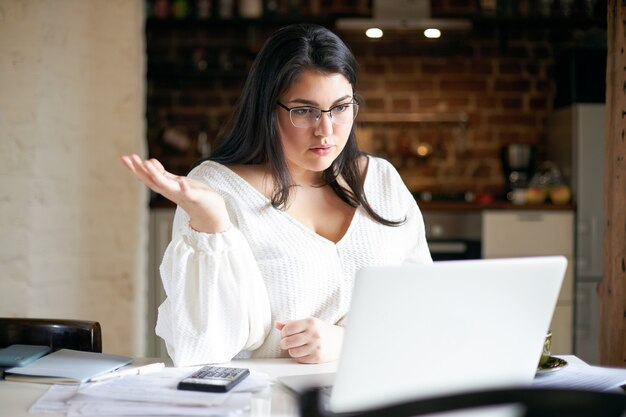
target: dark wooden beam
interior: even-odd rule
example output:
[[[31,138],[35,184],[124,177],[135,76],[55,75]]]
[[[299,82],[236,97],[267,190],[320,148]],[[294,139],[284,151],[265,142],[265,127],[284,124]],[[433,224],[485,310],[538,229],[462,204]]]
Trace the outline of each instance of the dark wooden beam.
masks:
[[[608,47],[606,93],[606,120],[604,190],[604,213],[605,223],[603,268],[604,275],[599,288],[601,309],[600,347],[601,363],[608,366],[626,366],[626,180],[626,29],[626,0],[608,0]]]

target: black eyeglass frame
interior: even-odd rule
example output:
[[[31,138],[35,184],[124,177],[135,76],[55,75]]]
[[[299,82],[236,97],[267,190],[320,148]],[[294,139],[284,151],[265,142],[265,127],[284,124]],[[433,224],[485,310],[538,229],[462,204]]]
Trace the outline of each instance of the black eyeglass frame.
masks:
[[[290,120],[293,126],[296,127],[303,128],[303,127],[295,125],[291,117],[291,111],[304,108],[310,108],[319,110],[321,112],[319,117],[317,120],[318,122],[321,118],[323,113],[331,113],[331,120],[335,125],[331,112],[336,108],[345,105],[354,105],[356,110],[352,119],[354,121],[358,113],[359,107],[359,103],[355,101],[345,103],[341,103],[333,106],[326,110],[313,106],[303,105],[305,106],[300,106],[288,107],[279,101],[275,103],[282,108],[288,111],[290,115]]]

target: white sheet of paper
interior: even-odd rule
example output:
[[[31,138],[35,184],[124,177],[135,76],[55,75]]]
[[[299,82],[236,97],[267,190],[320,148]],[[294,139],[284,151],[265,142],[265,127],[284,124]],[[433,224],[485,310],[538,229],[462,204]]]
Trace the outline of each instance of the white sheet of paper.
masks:
[[[252,394],[248,393],[229,394],[227,399],[221,405],[208,407],[200,406],[189,406],[122,401],[100,401],[92,399],[88,397],[79,395],[71,401],[66,417],[99,416],[110,416],[114,415],[127,416],[227,416],[238,415],[250,408],[250,399]]]
[[[52,385],[30,408],[30,413],[59,413],[71,415],[129,415],[133,416],[148,415],[173,415],[177,416],[192,415],[231,415],[247,410],[251,403],[251,393],[265,389],[272,383],[268,374],[253,372],[229,393],[221,394],[176,390],[177,382],[192,372],[188,369],[169,368],[157,374],[128,376],[107,381],[77,385]]]
[[[537,375],[532,383],[533,387],[580,389],[602,391],[606,391],[615,390],[626,383],[626,369],[592,366],[585,364],[570,363],[562,369],[548,373]]]
[[[179,379],[166,376],[161,377],[150,375],[136,375],[106,381],[87,384],[80,387],[79,394],[95,398],[119,401],[129,401],[175,405],[191,405],[210,406],[219,405],[225,401],[227,395],[210,393],[176,390]]]
[[[78,385],[53,385],[29,408],[29,413],[50,413],[65,414],[69,409],[69,405],[67,401],[73,397],[78,392]]]

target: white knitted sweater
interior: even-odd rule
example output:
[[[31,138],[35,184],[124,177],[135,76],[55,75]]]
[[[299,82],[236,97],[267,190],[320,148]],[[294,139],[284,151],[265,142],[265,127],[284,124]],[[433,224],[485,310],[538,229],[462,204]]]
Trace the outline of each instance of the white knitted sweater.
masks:
[[[283,321],[313,317],[342,326],[349,310],[354,277],[357,270],[368,265],[398,264],[406,262],[432,263],[425,237],[423,218],[414,199],[391,164],[379,158],[370,157],[364,188],[369,203],[378,214],[387,219],[408,219],[399,227],[384,226],[372,220],[362,208],[358,208],[346,233],[336,244],[320,236],[283,211],[273,208],[267,198],[227,167],[211,161],[204,162],[189,173],[190,177],[208,184],[224,198],[233,226],[225,232],[216,234],[198,233],[189,227],[187,214],[179,208],[175,215],[172,240],[165,253],[161,266],[161,277],[167,297],[159,309],[156,333],[165,340],[168,352],[176,366],[226,362],[236,356],[272,358],[289,356],[279,348],[280,334],[273,326],[275,320]]]

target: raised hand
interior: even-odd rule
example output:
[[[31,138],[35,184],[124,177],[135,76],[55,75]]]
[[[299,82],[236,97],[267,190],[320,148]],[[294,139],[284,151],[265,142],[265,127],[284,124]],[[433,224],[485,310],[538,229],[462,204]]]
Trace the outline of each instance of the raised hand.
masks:
[[[184,176],[178,176],[166,171],[161,163],[155,159],[144,160],[135,154],[130,155],[123,155],[121,159],[123,163],[133,175],[151,189],[167,198],[182,208],[190,218],[190,226],[194,229],[201,232],[214,233],[225,231],[230,227],[230,221],[223,198],[207,185]]]
[[[323,321],[316,318],[307,318],[299,320],[293,320],[285,322],[275,322],[275,327],[281,331],[281,337],[280,346],[282,350],[287,350],[290,356],[300,363],[319,363],[332,361],[339,359],[344,332],[343,328]]]

